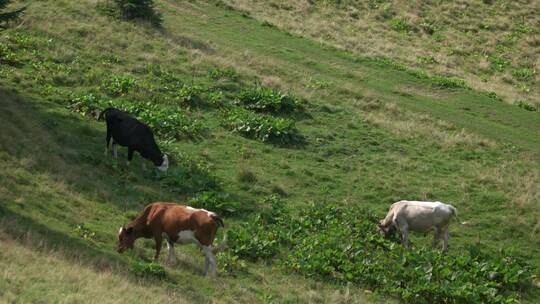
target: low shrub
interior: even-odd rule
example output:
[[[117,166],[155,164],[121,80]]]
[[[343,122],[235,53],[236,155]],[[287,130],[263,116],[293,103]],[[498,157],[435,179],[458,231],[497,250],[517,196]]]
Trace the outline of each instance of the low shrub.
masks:
[[[534,79],[534,78],[536,74],[536,70],[532,68],[520,68],[512,71],[512,75],[516,78],[522,81],[526,81],[529,80]]]
[[[124,75],[117,76],[117,75],[105,80],[101,85],[101,89],[106,93],[111,96],[115,97],[122,96],[126,95],[131,89],[135,87],[136,83],[136,80],[130,76]]]
[[[135,275],[141,277],[153,277],[161,279],[166,278],[167,274],[165,268],[161,265],[159,263],[142,261],[138,260],[140,261],[135,261],[130,264],[129,271]]]
[[[120,100],[109,100],[101,98],[93,93],[74,93],[68,101],[67,107],[73,111],[79,113],[84,116],[89,115],[94,115],[96,110],[103,110],[109,107],[114,107],[132,114],[145,123],[161,138],[167,140],[187,138],[197,138],[201,136],[205,133],[206,129],[201,122],[186,115],[183,109],[178,106],[170,105],[160,105],[151,103],[131,102]]]
[[[188,205],[198,208],[203,208],[207,210],[215,212],[221,215],[229,215],[234,214],[240,211],[242,207],[241,203],[237,201],[231,199],[230,194],[224,192],[210,191],[206,191],[199,194],[193,198],[189,200]]]
[[[461,79],[453,78],[442,76],[432,76],[430,78],[434,85],[441,88],[467,88],[466,82],[465,81]]]
[[[176,97],[177,95],[177,99],[181,101],[181,102],[192,106],[197,105],[202,101],[202,97],[201,96],[204,91],[205,93],[205,89],[203,87],[196,85],[188,85],[184,84],[178,91]]]
[[[411,32],[415,30],[415,28],[411,25],[409,24],[405,21],[400,19],[394,18],[395,19],[391,19],[389,22],[391,28],[397,31],[404,32]]]
[[[113,0],[117,6],[122,17],[126,19],[141,19],[150,21],[153,24],[157,26],[161,24],[162,20],[161,14],[156,11],[154,7],[154,0]]]
[[[227,128],[248,138],[252,138],[260,140],[264,142],[268,142],[280,144],[293,144],[301,142],[301,138],[295,126],[295,122],[292,120],[284,118],[277,118],[270,116],[256,113],[240,108],[237,108],[224,111],[222,124]]]
[[[522,100],[516,102],[517,106],[528,111],[537,111],[537,108],[533,105],[524,101],[520,101]]]
[[[252,88],[244,89],[236,96],[236,103],[241,104],[247,108],[252,110],[264,112],[283,113],[283,112],[288,113],[299,109],[299,104],[297,99],[289,94],[274,90],[270,88],[262,87],[256,87]]]
[[[356,206],[341,207],[336,205],[319,203],[307,206],[292,215],[288,212],[275,212],[279,207],[258,213],[235,230],[229,231],[231,252],[237,256],[251,260],[279,258],[280,262],[288,269],[310,276],[342,283],[351,282],[400,297],[406,303],[515,303],[521,291],[530,286],[531,272],[526,263],[503,252],[488,251],[477,246],[468,246],[457,254],[443,253],[430,248],[406,249],[394,242],[384,239],[380,234],[377,227],[377,218],[368,211]]]

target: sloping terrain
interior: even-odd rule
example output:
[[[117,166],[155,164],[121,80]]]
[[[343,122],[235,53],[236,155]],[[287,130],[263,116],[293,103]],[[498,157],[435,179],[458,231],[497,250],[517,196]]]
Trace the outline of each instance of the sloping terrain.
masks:
[[[466,80],[468,84],[476,89],[495,92],[511,103],[521,100],[539,105],[540,35],[540,18],[538,14],[540,3],[536,1],[477,0],[473,1],[411,1],[373,0],[316,1],[310,0],[297,1],[281,0],[266,1],[248,0],[226,0],[222,2],[287,31],[310,37],[322,43],[339,47],[363,56],[381,56],[394,59],[411,67],[420,68],[434,74],[441,74]]]
[[[540,115],[452,83],[452,79],[422,76],[381,61],[358,56],[292,35],[223,5],[201,1],[158,1],[157,9],[163,13],[162,29],[140,22],[129,22],[110,17],[100,1],[31,1],[21,21],[0,34],[0,226],[1,262],[0,299],[10,302],[98,302],[115,303],[132,302],[242,303],[265,302],[377,302],[390,300],[374,295],[361,284],[346,284],[337,277],[304,276],[286,265],[289,248],[281,248],[275,259],[243,259],[230,253],[218,257],[222,275],[214,281],[201,276],[203,260],[195,247],[179,247],[177,265],[165,265],[166,279],[142,276],[132,266],[152,256],[153,241],[138,241],[135,251],[121,256],[115,252],[117,228],[131,219],[147,203],[158,200],[208,204],[220,210],[229,232],[240,231],[259,211],[268,208],[269,197],[283,201],[287,214],[295,216],[311,204],[355,209],[358,205],[382,217],[391,203],[403,198],[447,201],[459,208],[459,223],[452,223],[449,256],[458,256],[472,244],[493,253],[502,250],[531,264],[532,273],[540,274],[540,188]],[[155,127],[160,143],[172,157],[171,171],[163,175],[139,168],[142,161],[138,156],[129,169],[123,164],[127,151],[121,150],[119,161],[103,156],[105,125],[89,116],[95,106],[110,104],[131,108]],[[283,91],[297,99],[298,109],[291,113],[245,114],[238,104],[240,95],[256,85]],[[260,141],[242,126],[230,127],[241,114],[276,122],[281,118],[295,123],[293,142]],[[539,294],[534,289],[518,294],[533,304]],[[418,236],[412,239],[418,248],[429,244],[428,237]],[[290,139],[273,132],[277,139]],[[207,197],[218,196],[218,204]]]

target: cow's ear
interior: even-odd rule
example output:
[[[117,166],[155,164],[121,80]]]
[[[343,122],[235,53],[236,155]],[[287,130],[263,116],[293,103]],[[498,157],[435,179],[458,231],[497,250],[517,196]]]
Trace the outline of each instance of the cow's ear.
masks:
[[[131,234],[133,231],[133,227],[127,227],[125,230],[127,234]]]

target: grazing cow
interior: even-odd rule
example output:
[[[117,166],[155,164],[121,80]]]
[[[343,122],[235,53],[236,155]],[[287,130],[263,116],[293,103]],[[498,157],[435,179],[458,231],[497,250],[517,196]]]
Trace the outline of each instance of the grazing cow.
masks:
[[[448,227],[452,218],[457,216],[457,209],[451,205],[438,202],[408,201],[403,200],[395,203],[390,207],[389,211],[384,219],[379,222],[379,227],[386,237],[393,233],[395,229],[400,230],[402,243],[406,248],[408,245],[408,231],[426,232],[434,228],[435,232],[433,243],[435,247],[442,235],[443,240],[443,251],[447,251],[449,234]]]
[[[159,257],[163,236],[166,239],[168,251],[168,262],[172,263],[175,258],[174,251],[174,243],[185,244],[194,243],[201,248],[205,256],[205,265],[204,274],[207,274],[210,264],[212,277],[216,275],[216,261],[215,254],[225,248],[225,241],[217,247],[212,246],[217,230],[219,226],[224,227],[222,219],[215,213],[202,209],[197,209],[187,206],[170,203],[157,202],[146,206],[143,212],[131,223],[120,228],[118,238],[118,252],[121,253],[127,249],[132,249],[135,240],[142,237],[147,238],[154,238],[156,252],[154,258],[156,261]]]
[[[106,144],[105,155],[107,155],[112,138],[112,145],[114,157],[117,158],[117,144],[128,147],[128,166],[132,159],[134,151],[138,152],[142,157],[152,161],[157,168],[161,171],[167,171],[169,163],[168,156],[162,153],[156,143],[152,131],[148,126],[134,118],[127,113],[114,108],[108,108],[99,113],[98,120],[105,118],[107,126]]]

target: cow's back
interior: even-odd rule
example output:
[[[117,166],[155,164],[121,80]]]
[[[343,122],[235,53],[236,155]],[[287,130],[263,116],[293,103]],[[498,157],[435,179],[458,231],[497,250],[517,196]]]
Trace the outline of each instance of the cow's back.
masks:
[[[183,231],[192,231],[197,239],[203,245],[210,245],[214,239],[217,232],[218,226],[216,222],[210,217],[208,212],[204,210],[192,208],[188,206],[173,204],[162,204],[166,209],[160,220],[161,225],[163,230],[173,241],[177,239],[179,233]]]
[[[420,232],[424,232],[429,230],[435,226],[440,227],[447,225],[452,216],[452,212],[448,205],[438,202],[405,201],[403,201],[395,208],[395,217],[397,221],[405,221],[410,230]]]

